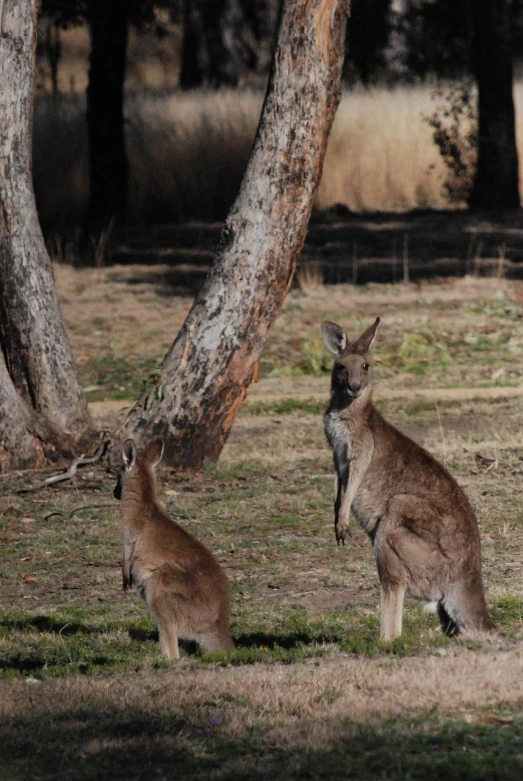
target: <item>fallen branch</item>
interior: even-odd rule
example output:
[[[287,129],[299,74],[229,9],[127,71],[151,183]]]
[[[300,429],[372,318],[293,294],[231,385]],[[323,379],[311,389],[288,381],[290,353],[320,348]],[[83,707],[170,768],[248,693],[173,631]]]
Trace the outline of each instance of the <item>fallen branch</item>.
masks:
[[[21,494],[35,491],[56,483],[72,479],[77,471],[78,467],[94,463],[100,460],[105,454],[109,443],[109,439],[104,439],[100,444],[97,450],[93,456],[87,456],[83,455],[74,459],[67,469],[64,472],[51,476],[29,486],[17,490],[17,494]]]

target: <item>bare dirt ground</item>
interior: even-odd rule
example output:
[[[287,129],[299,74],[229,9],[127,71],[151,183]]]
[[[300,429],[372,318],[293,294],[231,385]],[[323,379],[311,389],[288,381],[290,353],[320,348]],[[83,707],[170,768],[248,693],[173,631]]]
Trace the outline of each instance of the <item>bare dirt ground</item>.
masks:
[[[100,467],[80,471],[72,483],[27,494],[15,493],[33,478],[21,473],[2,478],[0,506],[0,574],[3,598],[0,613],[0,756],[7,778],[157,778],[286,779],[520,778],[523,771],[523,692],[520,685],[523,636],[523,530],[520,504],[523,444],[523,282],[473,277],[414,284],[325,287],[309,274],[289,296],[261,360],[261,381],[251,388],[219,463],[196,473],[161,472],[162,496],[172,516],[213,549],[230,578],[233,606],[233,632],[238,649],[232,657],[200,659],[188,653],[174,669],[164,669],[153,628],[138,598],[121,593],[118,506],[111,493],[115,477]],[[389,419],[426,446],[452,470],[469,495],[479,517],[489,606],[503,634],[493,637],[443,638],[435,618],[408,602],[404,638],[388,649],[378,643],[379,589],[370,545],[358,528],[345,548],[334,545],[331,458],[324,441],[322,417],[329,386],[329,357],[319,338],[319,322],[328,316],[356,334],[378,314],[383,318],[375,351],[376,402]],[[57,266],[55,272],[65,317],[93,414],[99,425],[112,429],[122,407],[132,402],[148,372],[154,371],[187,313],[191,299],[172,290],[161,269],[119,267],[90,271]]]

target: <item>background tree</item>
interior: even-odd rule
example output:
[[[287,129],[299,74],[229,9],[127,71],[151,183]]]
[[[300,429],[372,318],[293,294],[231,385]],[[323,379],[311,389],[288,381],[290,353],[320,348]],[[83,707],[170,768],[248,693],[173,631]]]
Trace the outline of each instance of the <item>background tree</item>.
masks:
[[[469,188],[468,199],[469,207],[488,209],[519,207],[518,158],[515,136],[515,116],[513,96],[513,57],[520,50],[522,38],[522,4],[520,0],[441,0],[437,4],[422,0],[408,0],[401,24],[404,36],[406,56],[406,70],[412,77],[434,75],[461,80],[449,90],[448,110],[439,116],[433,115],[437,126],[443,127],[451,114],[456,121],[455,128],[462,119],[466,135],[450,137],[451,144],[440,144],[442,136],[434,136],[447,161],[451,159],[455,172],[459,171],[464,158],[475,158],[473,173],[467,166],[461,183],[455,176],[450,190],[456,192]],[[460,115],[458,103],[451,98],[471,93],[466,77],[473,75],[477,86],[477,111],[467,103],[463,103]],[[476,138],[477,154],[469,155],[471,134],[469,118],[477,113],[477,132],[471,131]],[[470,189],[467,182],[469,177],[473,181]]]
[[[199,467],[206,457],[215,458],[220,454],[238,409],[252,379],[270,327],[279,312],[291,282],[305,235],[315,189],[319,181],[327,140],[339,100],[348,0],[285,0],[283,7],[271,76],[253,152],[239,194],[224,227],[220,248],[206,281],[164,361],[160,377],[126,417],[115,436],[114,445],[129,436],[164,436],[167,462],[174,466]]]
[[[201,10],[201,3],[196,0],[184,0],[183,29],[180,78],[180,87],[185,90],[193,89],[203,85],[205,78],[205,69],[202,60],[203,40],[204,42],[203,27],[204,22]]]
[[[424,0],[407,0],[403,14],[397,20],[401,40],[403,44],[404,58],[402,73],[410,80],[432,77],[448,79],[458,79],[472,72],[472,23],[469,0],[439,0],[435,3]]]
[[[471,208],[515,208],[520,206],[518,174],[518,156],[515,137],[515,115],[513,95],[513,53],[507,0],[472,0],[471,9],[474,28],[474,63],[478,89],[478,152],[476,172],[468,203]]]
[[[347,35],[345,73],[346,77],[352,81],[358,81],[367,86],[386,76],[387,66],[385,55],[386,48],[390,40],[392,19],[391,14],[391,0],[352,0],[351,7],[351,13]]]
[[[101,236],[112,226],[125,218],[128,189],[128,161],[125,142],[124,87],[129,24],[141,27],[154,23],[155,6],[167,6],[175,13],[178,6],[177,0],[88,0],[42,0],[42,12],[60,28],[86,23],[89,29],[90,41],[89,69],[86,107],[89,161],[89,196],[84,222],[84,237],[86,241],[87,259],[95,253]]]
[[[34,0],[4,0],[0,41],[0,227],[0,470],[44,465],[48,461],[61,461],[91,449],[98,440],[82,392],[76,378],[76,369],[57,299],[51,266],[39,225],[33,193],[31,168],[32,115],[36,34],[36,9]]]
[[[130,5],[129,0],[87,0],[87,15],[91,44],[89,63],[89,81],[87,91],[87,121],[89,145],[89,163],[90,185],[86,219],[86,232],[96,241],[112,222],[125,217],[128,182],[128,163],[125,144],[124,111],[124,84]]]
[[[259,72],[263,74],[271,61],[267,54],[271,52],[276,28],[279,0],[184,0],[182,60],[179,85],[184,89],[191,89],[202,86],[208,86],[215,89],[225,86],[236,87],[246,73]]]

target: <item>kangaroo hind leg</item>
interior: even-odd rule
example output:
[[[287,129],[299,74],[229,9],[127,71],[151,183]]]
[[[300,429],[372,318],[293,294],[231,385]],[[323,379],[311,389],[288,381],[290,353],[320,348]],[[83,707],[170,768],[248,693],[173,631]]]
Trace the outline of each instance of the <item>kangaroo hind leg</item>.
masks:
[[[180,656],[178,644],[178,637],[175,625],[172,623],[170,624],[163,624],[162,626],[158,625],[160,645],[161,651],[166,658],[170,660],[178,660]]]
[[[406,587],[402,584],[398,584],[382,583],[381,590],[381,613],[380,634],[382,642],[390,642],[401,635],[402,631],[402,625],[403,609]]]
[[[149,604],[149,608],[158,629],[159,635],[160,647],[163,654],[167,659],[176,660],[180,658],[178,643],[178,630],[174,614],[168,610],[159,608],[154,604]]]
[[[148,608],[155,623],[158,629],[159,635],[160,647],[163,654],[167,659],[174,660],[179,659],[178,634],[179,629],[176,612],[172,603],[172,595],[165,586],[164,579],[155,575],[148,581],[145,597]]]

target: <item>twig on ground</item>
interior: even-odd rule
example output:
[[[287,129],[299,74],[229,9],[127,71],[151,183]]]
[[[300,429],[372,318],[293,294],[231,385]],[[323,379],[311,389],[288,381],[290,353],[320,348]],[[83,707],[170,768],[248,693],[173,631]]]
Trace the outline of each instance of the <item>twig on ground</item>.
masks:
[[[89,505],[83,505],[73,509],[70,514],[73,515],[77,512],[86,510],[99,509],[113,508],[119,505],[117,501],[113,501],[112,503],[97,504]]]
[[[79,466],[83,466],[88,464],[92,464],[100,460],[105,454],[109,441],[105,438],[100,444],[97,450],[93,456],[87,456],[83,455],[74,459],[68,468],[64,472],[51,476],[26,487],[19,489],[16,493],[21,494],[33,491],[39,490],[55,483],[68,480],[74,477]]]

